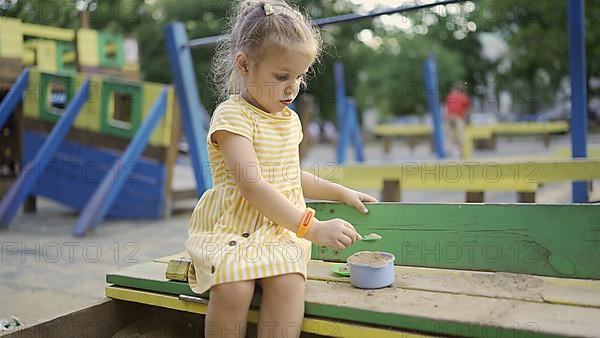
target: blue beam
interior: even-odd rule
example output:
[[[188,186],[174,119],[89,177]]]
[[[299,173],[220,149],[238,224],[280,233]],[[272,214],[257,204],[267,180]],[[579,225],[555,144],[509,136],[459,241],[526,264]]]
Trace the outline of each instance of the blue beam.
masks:
[[[343,62],[337,61],[334,65],[334,73],[336,89],[335,91],[336,101],[336,113],[338,128],[338,138],[336,156],[336,160],[338,164],[344,164],[346,161],[346,150],[348,142],[346,117],[347,113],[344,72]]]
[[[355,159],[359,162],[365,162],[362,140],[358,120],[358,114],[355,99],[351,97],[347,97],[346,100],[347,108],[346,106],[347,118],[346,122],[347,124],[347,132],[350,136],[350,139],[353,145],[355,152]]]
[[[10,115],[11,115],[17,103],[21,101],[24,93],[28,85],[28,81],[29,69],[25,68],[14,84],[4,98],[0,104],[0,128],[2,128]]]
[[[47,164],[71,127],[79,112],[85,103],[88,97],[90,81],[87,77],[83,84],[54,127],[45,142],[32,160],[27,164],[2,201],[0,205],[0,228],[7,228],[14,217],[19,207],[38,181]]]
[[[199,197],[212,186],[209,168],[209,162],[206,141],[207,131],[210,121],[207,113],[201,103],[198,90],[187,36],[183,23],[177,22],[165,26],[166,44],[173,74],[173,78],[182,118],[183,129],[188,143],[190,156],[195,175],[197,196]]]
[[[437,77],[437,68],[435,55],[431,54],[423,64],[428,106],[432,116],[434,136],[434,142],[436,150],[436,154],[438,158],[442,159],[446,157],[444,145],[444,141],[441,112],[439,98],[439,89]]]
[[[82,211],[78,220],[73,229],[73,235],[78,236],[83,236],[89,229],[97,226],[103,219],[116,198],[121,189],[135,168],[137,162],[147,145],[152,133],[162,118],[166,109],[167,90],[165,87],[155,102],[148,116],[137,131],[131,142],[123,154],[106,173],[98,187]]]
[[[569,0],[568,5],[568,23],[569,45],[569,63],[571,86],[571,131],[572,153],[572,158],[585,158],[587,155],[587,100],[586,65],[585,37],[584,18],[584,0]],[[588,202],[588,188],[586,182],[572,182],[572,199],[573,203],[583,203]]]

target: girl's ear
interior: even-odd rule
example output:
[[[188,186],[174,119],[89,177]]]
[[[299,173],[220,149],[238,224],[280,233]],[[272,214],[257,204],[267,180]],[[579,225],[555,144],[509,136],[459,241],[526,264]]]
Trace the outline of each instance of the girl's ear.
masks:
[[[243,75],[247,75],[249,67],[249,63],[248,56],[244,53],[242,52],[238,52],[235,57],[235,66],[239,73]]]

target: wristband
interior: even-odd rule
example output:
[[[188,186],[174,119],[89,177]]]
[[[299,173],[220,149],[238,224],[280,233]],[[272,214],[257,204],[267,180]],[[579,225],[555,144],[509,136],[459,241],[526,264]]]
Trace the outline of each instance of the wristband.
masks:
[[[296,233],[298,238],[304,238],[308,230],[312,224],[314,219],[315,211],[315,210],[311,208],[307,208],[303,215],[303,216],[299,225]]]

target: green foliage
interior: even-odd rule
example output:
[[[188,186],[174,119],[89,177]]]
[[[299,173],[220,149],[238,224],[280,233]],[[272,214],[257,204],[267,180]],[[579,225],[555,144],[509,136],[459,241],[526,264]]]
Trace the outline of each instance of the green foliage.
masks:
[[[567,0],[481,0],[454,5],[454,8],[420,10],[403,16],[412,23],[404,27],[391,27],[383,17],[327,26],[322,30],[326,44],[324,54],[308,83],[308,90],[316,96],[322,119],[335,120],[335,87],[332,64],[339,59],[344,62],[347,94],[356,97],[360,109],[375,108],[384,116],[427,113],[422,63],[429,54],[435,54],[438,61],[438,75],[442,98],[446,94],[451,84],[458,81],[464,82],[471,96],[496,96],[502,91],[510,93],[516,101],[512,111],[526,113],[534,113],[554,103],[557,91],[563,90],[561,83],[568,79]],[[222,33],[233,2],[186,0],[79,0],[63,3],[41,0],[21,0],[17,1],[0,1],[2,16],[19,17],[25,22],[62,27],[79,27],[78,9],[85,8],[90,28],[122,33],[139,39],[140,61],[144,78],[150,81],[171,82],[171,73],[164,41],[164,25],[175,20],[185,22],[189,38],[204,37]],[[600,73],[600,37],[600,1],[586,1],[586,38],[588,81]],[[212,110],[217,102],[208,77],[214,46],[208,46],[192,50],[196,75],[203,102],[208,110]],[[315,19],[353,12],[359,8],[348,0],[291,0]],[[482,33],[491,33],[501,37],[508,44],[508,53],[492,60],[482,56]],[[600,88],[590,88],[590,97],[600,95]],[[371,32],[372,41],[367,42],[364,38],[365,32]]]
[[[567,0],[528,1],[518,0],[484,0],[480,5],[483,22],[488,23],[488,29],[502,35],[510,47],[510,51],[506,61],[510,66],[505,72],[494,69],[489,73],[497,80],[497,86],[508,91],[517,98],[516,110],[525,113],[535,113],[542,109],[555,103],[556,93],[564,89],[560,82],[568,79],[568,47]],[[600,75],[600,65],[597,61],[600,57],[600,29],[595,23],[600,22],[600,3],[596,1],[585,1],[587,72],[589,78]],[[589,87],[588,98],[600,95],[600,88]]]
[[[460,54],[441,46],[429,37],[409,38],[402,32],[386,37],[387,41],[393,41],[392,46],[383,45],[374,53],[367,45],[358,45],[360,50],[355,53],[353,63],[362,65],[358,73],[358,78],[353,90],[353,94],[357,99],[361,107],[373,106],[377,108],[383,116],[424,114],[427,110],[426,101],[426,91],[423,76],[423,63],[430,53],[434,53],[437,57],[439,86],[443,90],[449,88],[452,83],[463,80],[465,70],[460,61]]]

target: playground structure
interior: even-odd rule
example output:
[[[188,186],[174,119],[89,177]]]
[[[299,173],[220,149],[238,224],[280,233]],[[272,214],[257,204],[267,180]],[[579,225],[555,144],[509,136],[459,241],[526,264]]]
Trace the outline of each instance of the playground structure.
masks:
[[[2,144],[0,159],[3,175],[1,191],[4,196],[0,205],[0,227],[7,227],[21,204],[25,202],[25,211],[35,211],[35,196],[40,195],[80,211],[81,215],[73,230],[74,235],[82,235],[100,223],[104,217],[157,219],[169,216],[174,199],[190,195],[180,194],[172,189],[180,126],[173,88],[160,84],[138,81],[137,64],[124,62],[125,38],[85,29],[72,30],[26,24],[14,19],[7,19],[0,23],[1,64],[11,66],[12,73],[2,73],[2,83],[11,84],[0,107],[0,123],[3,127],[2,137],[10,141]],[[33,64],[36,68],[25,68],[18,78],[13,70],[22,68],[22,64]],[[78,53],[74,54],[75,36]]]
[[[10,74],[9,77],[15,78],[20,72],[21,66],[33,66],[42,71],[55,72],[80,72],[106,74],[121,78],[139,79],[138,48],[135,40],[116,35],[85,28],[81,28],[77,30],[23,23],[18,19],[4,17],[0,23],[0,68],[4,74]]]

